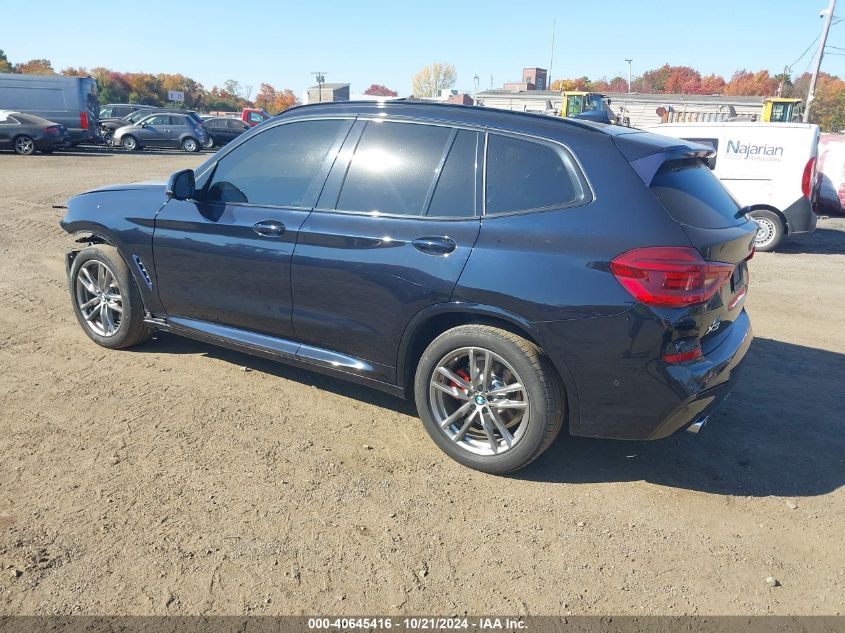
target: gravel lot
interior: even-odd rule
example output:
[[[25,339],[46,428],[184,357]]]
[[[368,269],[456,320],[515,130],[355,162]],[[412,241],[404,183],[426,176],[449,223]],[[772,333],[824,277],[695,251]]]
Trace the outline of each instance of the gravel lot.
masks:
[[[93,345],[74,320],[65,283],[64,252],[73,242],[57,225],[66,198],[96,185],[156,178],[199,164],[204,157],[176,152],[127,154],[91,151],[28,157],[0,154],[0,524],[0,614],[310,614],[459,613],[536,614],[837,614],[845,612],[845,383],[845,219],[822,219],[816,234],[789,242],[776,254],[757,254],[751,263],[752,288],[747,303],[756,334],[743,379],[729,401],[698,436],[685,433],[652,444],[561,438],[540,460],[511,479],[482,475],[451,462],[434,447],[408,404],[375,391],[166,334],[132,351],[112,352]]]

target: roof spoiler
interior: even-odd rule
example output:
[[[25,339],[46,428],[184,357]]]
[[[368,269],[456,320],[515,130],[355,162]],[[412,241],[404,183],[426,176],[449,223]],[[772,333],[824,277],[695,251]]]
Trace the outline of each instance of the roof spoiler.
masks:
[[[613,139],[619,149],[646,186],[650,186],[653,179],[657,172],[664,163],[668,161],[696,158],[707,159],[714,157],[716,153],[712,147],[688,141],[680,142],[676,139],[644,132],[617,136]]]

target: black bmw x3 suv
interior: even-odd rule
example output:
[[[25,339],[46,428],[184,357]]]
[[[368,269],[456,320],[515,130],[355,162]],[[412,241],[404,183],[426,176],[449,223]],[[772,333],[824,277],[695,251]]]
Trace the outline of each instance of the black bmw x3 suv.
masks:
[[[103,347],[124,348],[144,342],[154,330],[168,331],[324,372],[413,399],[426,430],[443,452],[469,467],[492,473],[512,472],[539,456],[565,426],[572,435],[627,439],[660,439],[684,427],[697,429],[726,395],[753,336],[744,304],[756,228],[705,165],[710,148],[626,128],[484,108],[407,102],[369,103],[344,102],[296,107],[241,136],[196,169],[172,174],[168,183],[109,186],[71,198],[62,226],[90,246],[67,254],[72,306],[85,333]]]

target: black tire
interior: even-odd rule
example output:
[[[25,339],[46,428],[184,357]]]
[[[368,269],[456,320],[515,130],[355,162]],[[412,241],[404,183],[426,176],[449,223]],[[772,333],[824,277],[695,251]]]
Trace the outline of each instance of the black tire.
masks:
[[[762,252],[768,252],[774,250],[782,242],[785,232],[785,228],[781,219],[777,214],[769,210],[760,209],[749,212],[749,216],[758,223],[758,232],[755,238],[755,250]]]
[[[144,309],[141,296],[127,266],[117,250],[112,246],[100,244],[86,248],[77,254],[69,274],[69,287],[72,303],[78,322],[87,335],[97,344],[110,349],[121,349],[131,347],[149,339],[153,332],[144,322]],[[94,326],[84,317],[80,304],[77,280],[83,267],[93,261],[104,265],[113,276],[121,297],[122,313],[113,333],[109,335],[104,335],[95,331]]]
[[[34,140],[30,136],[22,134],[15,137],[13,141],[13,147],[15,152],[20,155],[31,155],[35,153],[36,148]]]
[[[181,146],[184,151],[189,152],[198,152],[201,148],[201,144],[197,140],[192,137],[187,137],[182,141]]]
[[[102,143],[107,146],[111,146],[113,139],[113,133],[110,131],[106,131],[104,130],[101,135]]]
[[[214,138],[209,135],[208,139],[204,145],[205,150],[206,149],[211,149],[214,147],[215,143]]]
[[[426,430],[437,446],[454,460],[473,469],[493,474],[504,474],[523,468],[545,451],[553,442],[561,430],[564,417],[564,393],[556,373],[547,357],[533,344],[520,336],[496,327],[475,324],[456,327],[445,332],[436,338],[423,353],[416,370],[414,393],[418,412]],[[453,440],[440,426],[437,412],[433,410],[432,393],[430,383],[439,364],[448,357],[470,347],[488,350],[510,365],[526,390],[528,403],[526,428],[512,446],[498,454],[480,455],[464,448],[462,444]]]
[[[140,145],[135,137],[131,135],[126,135],[121,138],[121,145],[125,151],[135,151],[140,149]]]

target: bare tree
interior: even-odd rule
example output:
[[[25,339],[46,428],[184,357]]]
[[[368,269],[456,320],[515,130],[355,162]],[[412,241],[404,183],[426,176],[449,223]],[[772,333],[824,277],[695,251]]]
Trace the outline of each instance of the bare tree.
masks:
[[[414,76],[413,81],[413,95],[418,98],[429,97],[436,97],[441,89],[451,88],[455,85],[457,77],[457,73],[454,65],[447,63],[433,63],[425,67]]]

